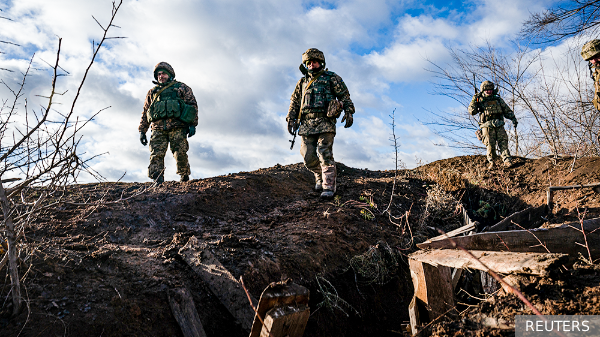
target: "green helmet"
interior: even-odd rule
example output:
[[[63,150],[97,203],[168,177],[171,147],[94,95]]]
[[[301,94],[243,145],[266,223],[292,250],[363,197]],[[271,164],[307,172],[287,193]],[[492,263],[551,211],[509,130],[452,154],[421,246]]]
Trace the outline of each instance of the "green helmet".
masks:
[[[159,70],[162,70],[167,72],[171,75],[170,79],[176,78],[175,77],[175,72],[171,65],[166,62],[160,62],[155,66],[154,71],[154,77],[156,81],[157,79],[157,74]]]
[[[582,48],[581,55],[583,59],[587,61],[600,54],[600,40],[596,39],[593,39],[585,44]]]
[[[311,48],[302,54],[302,64],[306,64],[307,61],[314,60],[321,62],[323,67],[324,67],[325,63],[325,58],[323,52],[315,48]]]
[[[480,87],[480,91],[483,92],[487,90],[494,90],[495,86],[493,82],[487,80],[483,82],[482,82]]]

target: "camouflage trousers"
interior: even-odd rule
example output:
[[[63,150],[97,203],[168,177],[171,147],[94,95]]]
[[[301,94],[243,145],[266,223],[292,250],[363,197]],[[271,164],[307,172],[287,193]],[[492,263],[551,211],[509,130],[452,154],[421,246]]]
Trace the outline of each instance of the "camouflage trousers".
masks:
[[[496,150],[496,146],[500,149],[500,156],[504,162],[510,161],[511,157],[508,147],[508,136],[504,128],[505,127],[483,127],[482,130],[483,142],[487,148],[487,158],[488,162],[493,162],[493,160],[497,158]]]
[[[175,159],[177,167],[177,174],[182,175],[190,175],[191,173],[187,153],[189,146],[187,138],[187,129],[183,128],[177,128],[169,130],[153,130],[149,143],[151,155],[150,156],[150,164],[148,168],[148,176],[152,179],[156,179],[164,170],[164,158],[169,145]]]
[[[327,189],[336,192],[336,168],[332,150],[335,134],[336,133],[328,132],[324,133],[309,135],[303,135],[301,145],[300,152],[303,157],[304,163],[307,168],[314,173],[315,177],[317,183],[321,182],[323,189]]]

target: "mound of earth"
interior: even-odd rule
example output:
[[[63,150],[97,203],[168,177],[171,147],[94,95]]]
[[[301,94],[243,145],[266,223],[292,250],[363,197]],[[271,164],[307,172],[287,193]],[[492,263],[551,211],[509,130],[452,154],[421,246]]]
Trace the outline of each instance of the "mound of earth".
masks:
[[[406,256],[416,249],[414,244],[438,235],[437,228],[448,231],[461,226],[460,203],[483,224],[492,224],[516,211],[545,203],[546,189],[549,185],[570,185],[600,181],[600,158],[571,159],[523,159],[515,168],[486,171],[483,156],[465,156],[435,162],[413,170],[391,171],[373,171],[351,168],[338,162],[338,197],[324,202],[313,189],[313,175],[300,164],[280,166],[181,183],[168,181],[157,187],[147,183],[100,183],[69,186],[57,200],[59,207],[46,209],[26,231],[19,247],[26,307],[19,316],[13,317],[9,298],[10,282],[7,276],[0,291],[3,299],[0,309],[0,336],[183,336],[166,299],[168,289],[185,286],[191,291],[207,336],[248,336],[204,282],[181,258],[177,251],[193,236],[206,243],[215,257],[238,279],[242,277],[250,293],[257,299],[270,282],[289,279],[309,289],[311,314],[304,336],[390,336],[407,335],[408,307],[413,291]],[[597,194],[588,189],[556,193],[554,214],[549,223],[600,216],[600,202]],[[562,292],[548,291],[543,285],[531,283],[534,300],[544,304],[550,294],[563,301],[570,295],[569,308],[585,310],[584,304],[600,290],[594,265],[581,265],[578,272],[589,287],[584,291],[571,284]],[[480,303],[478,314],[504,315],[526,310],[510,296]],[[489,329],[466,319],[464,324],[441,323],[431,331],[440,335]],[[561,279],[546,281],[549,285],[561,287]]]

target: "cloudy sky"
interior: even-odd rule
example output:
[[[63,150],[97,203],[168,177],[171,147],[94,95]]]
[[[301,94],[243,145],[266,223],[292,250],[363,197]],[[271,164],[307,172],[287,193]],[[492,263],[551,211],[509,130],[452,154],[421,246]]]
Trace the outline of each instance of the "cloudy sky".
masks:
[[[152,70],[159,61],[169,62],[176,70],[176,79],[191,86],[199,105],[199,124],[196,135],[189,139],[192,179],[300,162],[299,143],[290,152],[285,120],[291,93],[301,74],[298,69],[302,52],[314,46],[325,53],[328,68],[341,76],[349,88],[356,110],[354,126],[348,130],[339,126],[334,147],[335,160],[350,166],[373,169],[392,169],[394,162],[389,115],[395,110],[400,157],[408,167],[461,154],[449,147],[420,121],[428,119],[428,111],[462,108],[453,101],[433,94],[427,59],[441,65],[449,61],[448,47],[477,46],[489,43],[508,47],[528,15],[554,4],[543,0],[415,1],[363,0],[329,1],[245,0],[124,0],[108,36],[127,37],[110,40],[103,46],[86,82],[75,110],[79,116],[87,117],[108,106],[85,129],[81,147],[87,157],[105,152],[92,163],[93,168],[109,180],[115,180],[125,174],[124,181],[147,181],[149,149],[140,144],[137,130],[146,93],[152,86]],[[3,0],[0,4],[1,23],[0,40],[19,44],[0,43],[0,67],[14,72],[0,70],[0,77],[10,86],[16,86],[32,55],[34,68],[25,89],[28,105],[33,108],[48,104],[42,96],[48,95],[51,79],[46,62],[53,63],[56,58],[58,37],[62,38],[60,65],[69,74],[59,78],[58,89],[67,93],[59,98],[56,110],[66,112],[92,55],[92,43],[100,40],[102,32],[92,15],[104,26],[110,19],[112,2],[107,0],[88,1],[74,0]],[[174,162],[169,152],[166,158],[166,179],[177,179]],[[0,94],[3,100],[10,97],[7,87],[1,87]]]

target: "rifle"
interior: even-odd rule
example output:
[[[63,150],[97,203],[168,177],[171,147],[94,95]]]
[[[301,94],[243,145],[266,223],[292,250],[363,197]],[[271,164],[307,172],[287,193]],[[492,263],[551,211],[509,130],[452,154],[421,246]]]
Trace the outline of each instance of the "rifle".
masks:
[[[293,139],[288,141],[291,143],[290,150],[292,150],[295,143],[295,141],[297,134],[299,126],[299,123],[295,122],[294,121],[293,134]]]

